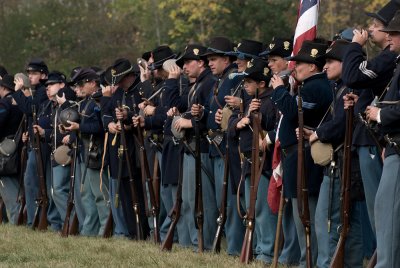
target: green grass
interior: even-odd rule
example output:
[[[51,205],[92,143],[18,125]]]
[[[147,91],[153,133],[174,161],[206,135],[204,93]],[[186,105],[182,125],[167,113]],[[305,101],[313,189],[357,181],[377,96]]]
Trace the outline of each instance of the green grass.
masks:
[[[151,242],[140,242],[123,239],[110,239],[79,237],[74,237],[62,238],[57,233],[33,231],[25,227],[20,227],[7,225],[0,225],[0,267],[231,267],[264,267],[262,263],[254,262],[247,266],[241,265],[238,258],[233,257],[223,253],[216,255],[209,253],[199,254],[194,252],[190,249],[184,249],[174,245],[172,252],[161,252],[159,247]]]

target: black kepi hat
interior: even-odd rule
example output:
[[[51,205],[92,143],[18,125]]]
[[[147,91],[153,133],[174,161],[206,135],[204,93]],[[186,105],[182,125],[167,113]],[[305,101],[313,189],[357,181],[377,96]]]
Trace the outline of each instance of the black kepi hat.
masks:
[[[83,82],[87,82],[100,79],[98,74],[91,68],[82,68],[76,73],[75,73],[71,80],[72,80],[71,83],[73,84],[77,84],[83,81]]]
[[[66,76],[62,73],[58,71],[53,71],[49,73],[47,79],[41,79],[40,81],[44,83],[46,86],[50,84],[61,83],[66,83]]]
[[[48,68],[46,64],[43,60],[39,58],[34,58],[36,59],[32,59],[28,64],[26,70],[26,72],[40,72],[46,74],[50,73],[49,72]]]

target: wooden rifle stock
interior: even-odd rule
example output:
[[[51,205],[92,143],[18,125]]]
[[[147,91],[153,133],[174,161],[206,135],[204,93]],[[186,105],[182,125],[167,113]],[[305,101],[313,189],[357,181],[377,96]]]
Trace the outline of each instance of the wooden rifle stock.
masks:
[[[171,223],[164,241],[163,242],[161,246],[161,250],[171,251],[172,247],[174,238],[174,232],[177,224],[180,218],[180,214],[182,202],[182,192],[183,170],[182,163],[183,159],[183,155],[182,157],[181,155],[178,164],[179,171],[178,174],[178,183],[175,203],[174,206],[170,212],[168,216],[170,217],[171,221]]]
[[[297,199],[299,216],[305,229],[306,241],[306,267],[309,268],[313,267],[312,261],[311,246],[311,225],[309,207],[308,194],[308,190],[306,182],[305,174],[304,155],[305,157],[304,140],[304,117],[303,113],[302,104],[301,87],[299,87],[298,92],[298,125],[299,129],[298,146],[297,172]]]
[[[74,207],[74,194],[75,176],[76,164],[77,150],[77,146],[78,142],[76,137],[76,139],[73,144],[73,151],[72,160],[70,166],[70,187],[68,197],[66,215],[64,221],[62,230],[61,235],[63,237],[68,237],[70,230],[70,223],[72,211]],[[76,217],[76,212],[75,215]]]
[[[5,205],[3,200],[1,196],[0,197],[0,224],[4,223],[3,222],[3,215],[4,217],[3,213],[4,208],[5,210]]]
[[[26,224],[27,220],[26,207],[26,200],[24,186],[24,176],[27,164],[27,144],[28,143],[24,142],[21,152],[21,168],[19,176],[19,187],[18,202],[20,203],[20,207],[18,213],[17,222],[17,226],[23,225]],[[26,126],[26,117],[24,117],[25,126]],[[24,132],[26,128],[26,127],[24,127]]]
[[[47,218],[47,214],[48,202],[46,182],[44,171],[40,141],[40,136],[39,132],[35,132],[34,137],[33,148],[35,153],[36,163],[39,180],[39,196],[37,200],[37,206],[34,217],[32,225],[32,229],[47,230],[48,223]],[[36,110],[36,108],[33,104],[32,108],[33,124],[38,125]]]
[[[271,267],[273,268],[277,268],[278,262],[279,252],[281,245],[282,226],[283,214],[283,210],[285,203],[285,199],[283,195],[283,187],[282,185],[281,192],[279,207],[277,224],[275,241],[274,246],[274,254],[273,261]]]
[[[136,239],[139,240],[145,239],[143,235],[140,216],[140,209],[138,195],[138,191],[137,191],[133,175],[132,168],[132,162],[128,152],[127,151],[127,147],[125,131],[124,126],[122,120],[119,120],[121,127],[120,138],[120,142],[122,146],[123,154],[125,156],[126,164],[128,172],[130,189],[131,193],[132,201],[132,205],[135,216],[136,230]],[[118,107],[121,111],[123,108],[118,100],[117,102]]]
[[[154,231],[153,229],[154,241],[156,243],[160,243],[159,227],[158,222],[159,209],[158,204],[156,200],[156,197],[152,179],[148,162],[147,153],[145,147],[144,140],[143,131],[139,123],[136,128],[137,128],[137,139],[139,147],[140,153],[141,172],[142,180],[144,195],[145,206],[147,217],[152,217],[153,221]],[[149,210],[148,206],[149,202],[147,194],[147,190],[148,190],[151,208]],[[132,95],[132,100],[134,103],[134,99]]]
[[[72,221],[70,225],[69,231],[69,235],[73,235],[74,236],[79,235],[79,222],[78,217],[76,211],[76,209],[74,215],[74,216]]]
[[[217,220],[217,224],[218,224],[212,247],[212,252],[217,253],[219,253],[221,248],[221,240],[224,226],[226,222],[227,199],[228,184],[229,174],[229,152],[228,141],[226,144],[226,151],[224,161],[224,171],[223,184],[221,196],[221,202],[220,207],[219,216]]]
[[[341,193],[340,197],[341,205],[341,224],[342,224],[338,243],[330,265],[331,268],[339,268],[344,267],[345,243],[349,232],[350,226],[350,211],[351,199],[350,195],[351,181],[351,151],[353,131],[353,106],[350,106],[346,112],[346,129],[344,145],[344,149],[342,178]]]
[[[250,190],[250,200],[249,207],[246,214],[246,230],[243,243],[240,257],[240,261],[247,264],[253,260],[253,236],[255,225],[255,209],[257,196],[259,176],[260,175],[259,172],[262,167],[260,167],[259,148],[260,119],[259,116],[260,116],[258,111],[252,111],[252,127],[253,131],[252,142],[251,167]],[[258,99],[258,90],[257,90],[255,98]]]
[[[104,230],[102,237],[105,238],[110,238],[112,236],[113,232],[113,216],[111,207],[110,206],[109,212],[109,214],[105,225]],[[112,204],[109,205],[111,206]]]

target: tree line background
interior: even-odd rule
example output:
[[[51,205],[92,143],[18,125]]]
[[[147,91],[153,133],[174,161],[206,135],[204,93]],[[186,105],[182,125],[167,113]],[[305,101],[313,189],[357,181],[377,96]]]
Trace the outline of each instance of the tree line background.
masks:
[[[34,57],[40,57],[44,59],[51,70],[60,70],[68,74],[75,66],[99,66],[104,68],[110,65],[117,57],[126,57],[133,61],[144,52],[152,49],[161,44],[167,44],[179,52],[190,42],[206,44],[211,36],[224,35],[239,43],[243,37],[267,43],[275,36],[292,37],[296,24],[299,0],[84,0],[15,0],[11,1],[0,0],[0,63],[13,73],[22,71],[29,60]],[[352,0],[326,1],[322,0],[319,14],[318,35],[329,39],[340,30],[349,27],[365,27],[369,21],[364,11],[376,11],[389,0]]]

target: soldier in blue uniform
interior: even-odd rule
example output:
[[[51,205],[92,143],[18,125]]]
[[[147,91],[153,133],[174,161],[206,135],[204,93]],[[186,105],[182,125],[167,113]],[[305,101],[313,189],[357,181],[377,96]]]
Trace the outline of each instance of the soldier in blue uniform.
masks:
[[[261,130],[268,132],[273,130],[275,126],[277,111],[270,98],[273,89],[268,86],[271,76],[270,70],[267,66],[266,62],[260,59],[252,59],[248,64],[245,73],[245,81],[244,86],[246,91],[249,96],[254,96],[253,99],[246,102],[243,116],[233,120],[230,126],[228,135],[239,139],[240,151],[243,155],[243,160],[242,173],[245,180],[245,193],[246,207],[248,208],[250,204],[250,172],[252,163],[251,154],[253,146],[252,143],[252,129],[249,127],[252,125],[251,112],[259,109],[261,120]],[[265,161],[262,167],[262,174],[258,185],[257,194],[257,199],[255,209],[255,238],[254,238],[256,259],[270,264],[273,258],[277,216],[273,214],[265,200],[267,193],[270,178],[272,174],[272,169],[271,165],[273,149],[264,147]],[[256,91],[258,91],[258,96],[256,96]]]
[[[293,87],[294,82],[292,76],[290,76],[290,69],[288,69],[288,62],[286,58],[291,55],[293,47],[292,40],[286,38],[274,37],[268,45],[265,51],[260,54],[261,57],[267,56],[268,66],[271,70],[272,73],[281,76],[285,76],[285,82],[288,87],[289,94],[294,94]],[[292,199],[285,197],[285,205],[283,210],[282,227],[284,239],[284,244],[278,260],[281,264],[294,265],[298,264],[300,256],[300,250],[297,237],[297,233],[293,218]],[[271,145],[274,142],[276,137],[276,131],[269,131],[266,137]],[[277,119],[278,126],[280,119]]]
[[[400,245],[398,237],[400,236],[400,225],[397,223],[400,216],[400,205],[399,201],[400,187],[399,180],[400,182],[400,154],[399,141],[400,131],[399,127],[400,119],[400,107],[399,103],[400,97],[399,91],[400,71],[397,58],[396,69],[389,88],[380,107],[368,106],[366,110],[367,119],[378,123],[381,131],[387,142],[384,153],[383,171],[379,186],[376,194],[375,203],[375,220],[377,244],[377,263],[375,267],[379,268],[388,267],[400,267]],[[389,34],[389,40],[390,50],[398,54],[400,53],[400,11],[397,11],[392,21],[382,31]]]
[[[305,130],[306,136],[309,136],[309,142],[312,144],[318,140],[324,143],[328,143],[332,145],[334,151],[332,159],[324,167],[324,177],[321,185],[319,197],[315,215],[315,225],[318,244],[318,252],[317,267],[329,267],[333,255],[335,251],[337,242],[339,238],[338,228],[341,224],[340,213],[341,206],[340,201],[341,179],[341,175],[343,168],[343,145],[345,134],[345,127],[346,117],[343,105],[343,96],[351,91],[341,80],[342,60],[345,52],[350,43],[345,40],[336,40],[328,49],[325,55],[321,56],[327,60],[324,69],[327,74],[328,79],[333,81],[332,88],[334,98],[331,106],[315,131]],[[358,204],[355,198],[351,201],[350,230],[346,240],[345,258],[345,267],[363,267],[362,234],[360,213]],[[358,158],[354,151],[352,159],[352,180],[360,180],[360,172]],[[356,192],[353,187],[352,192]],[[358,185],[354,183],[351,185]]]
[[[43,143],[46,149],[45,157],[43,163],[50,167],[50,175],[46,179],[48,195],[51,195],[51,198],[61,219],[59,223],[61,227],[66,215],[66,207],[68,198],[68,194],[70,190],[69,184],[70,178],[70,169],[69,164],[57,163],[54,158],[56,151],[61,145],[69,143],[69,136],[65,133],[61,133],[58,127],[59,123],[59,116],[61,111],[71,105],[69,100],[74,101],[76,98],[75,93],[68,87],[66,87],[66,79],[65,75],[57,71],[54,71],[49,73],[48,77],[44,83],[47,88],[47,92],[48,100],[41,105],[38,114],[38,125],[34,125],[34,130],[38,131],[43,140]],[[50,211],[53,206],[49,206]]]
[[[177,226],[179,240],[179,244],[183,246],[197,245],[197,231],[195,225],[195,159],[191,152],[195,152],[195,135],[194,131],[195,121],[195,117],[190,113],[192,106],[198,107],[205,104],[216,80],[207,65],[207,60],[199,56],[205,53],[207,48],[199,45],[188,45],[181,57],[177,59],[177,64],[182,67],[189,78],[196,78],[195,83],[191,88],[185,100],[187,108],[184,116],[179,119],[171,126],[179,131],[185,130],[185,135],[183,138],[184,149],[183,162],[183,171],[182,198],[181,217]],[[201,170],[204,217],[205,249],[211,249],[212,244],[213,234],[215,232],[216,220],[218,216],[217,205],[215,202],[214,191],[210,190],[214,188],[214,178],[210,178],[203,170]],[[209,174],[212,170],[211,162],[208,154],[209,150],[209,145],[205,135],[206,131],[205,120],[205,116],[199,123],[201,136],[200,140],[201,156],[201,163]]]
[[[373,18],[368,30],[354,30],[354,35],[352,40],[343,59],[343,71],[342,78],[345,84],[354,89],[362,89],[354,110],[356,115],[364,113],[366,107],[376,98],[381,98],[392,76],[395,65],[396,53],[389,50],[389,42],[387,34],[380,31],[389,23],[400,6],[396,1],[389,1],[382,9],[375,13],[367,13],[367,15]],[[359,157],[368,215],[373,230],[375,234],[374,206],[376,193],[382,172],[382,162],[379,149],[380,145],[375,143],[365,126],[359,119],[354,129],[353,140],[353,145],[356,147]],[[367,42],[369,35],[371,41],[377,45],[381,50],[377,56],[369,60],[366,59],[363,52],[363,48]],[[351,95],[349,97],[353,98],[357,96]]]
[[[214,192],[215,200],[218,207],[221,205],[221,196],[223,183],[224,165],[224,158],[227,139],[226,134],[221,129],[222,110],[227,103],[224,97],[232,95],[234,90],[241,80],[240,76],[229,75],[237,72],[237,66],[233,63],[236,57],[226,55],[233,50],[233,45],[231,41],[225,37],[215,37],[210,42],[207,52],[202,55],[207,57],[211,71],[218,79],[213,87],[204,109],[203,114],[206,118],[206,126],[208,130],[208,138],[214,141],[210,146],[209,156],[211,157],[213,174],[215,179],[215,189],[209,189]],[[244,231],[244,227],[240,218],[235,209],[235,198],[236,189],[232,189],[232,181],[228,179],[227,208],[227,217],[225,227],[225,233],[228,246],[227,250],[228,254],[235,255],[240,254],[240,250],[243,239]],[[219,155],[219,150],[223,154]]]
[[[293,215],[296,226],[301,253],[300,264],[304,266],[306,257],[305,234],[304,227],[300,220],[299,216],[296,193],[297,153],[297,140],[295,131],[298,126],[298,117],[297,96],[291,96],[285,86],[283,81],[278,75],[274,75],[271,80],[271,84],[274,89],[272,96],[272,100],[276,103],[278,108],[282,114],[283,118],[280,126],[279,137],[282,149],[283,167],[283,178],[284,196],[293,199]],[[295,74],[296,79],[301,85],[300,93],[303,99],[304,123],[308,128],[315,128],[321,120],[332,100],[332,94],[329,83],[325,74],[321,72],[326,61],[317,57],[321,55],[326,51],[327,46],[324,42],[308,41],[304,41],[298,55],[289,59],[296,61]],[[309,199],[309,207],[311,223],[311,244],[316,245],[314,222],[314,215],[317,202],[320,184],[322,180],[322,168],[314,164],[311,158],[308,145],[305,150],[305,169],[307,172],[307,179]],[[312,247],[312,253],[313,263],[315,263],[317,256],[317,247]]]
[[[125,128],[127,148],[122,148],[129,154],[131,161],[133,176],[133,183],[135,184],[140,213],[139,217],[145,239],[149,232],[149,228],[145,214],[143,197],[142,183],[140,179],[140,169],[138,160],[136,156],[136,148],[133,135],[133,130],[129,127],[132,123],[131,117],[128,115],[128,111],[133,107],[134,102],[139,104],[140,100],[139,91],[137,87],[139,70],[137,65],[132,65],[129,60],[123,58],[115,61],[113,65],[106,70],[105,79],[111,86],[108,87],[101,101],[101,108],[103,116],[103,126],[109,133],[107,144],[108,158],[110,177],[110,196],[112,212],[115,225],[114,234],[118,236],[124,236],[132,238],[137,237],[136,228],[136,221],[132,203],[132,193],[130,189],[129,175],[126,166],[126,161],[123,156],[119,157],[118,151],[121,144],[120,134],[121,126]],[[122,161],[121,177],[118,178],[119,161]],[[117,101],[124,107],[122,113],[118,108]],[[123,126],[118,123],[118,119],[122,120]],[[119,198],[116,198],[118,190]],[[120,182],[119,190],[117,187]]]
[[[40,59],[32,59],[26,67],[26,71],[28,75],[31,86],[32,96],[27,97],[21,89],[23,88],[18,86],[13,94],[13,97],[17,104],[19,109],[27,116],[28,132],[25,136],[28,140],[28,133],[32,140],[33,135],[32,122],[32,107],[35,106],[37,111],[42,103],[48,100],[46,93],[46,88],[41,80],[46,79],[48,72],[48,68],[45,62]],[[35,201],[38,195],[39,189],[38,183],[39,179],[37,174],[36,165],[35,153],[32,149],[31,143],[29,143],[28,150],[28,157],[26,170],[24,178],[24,185],[26,201],[27,217],[27,224],[29,227],[32,223],[36,207],[36,203]]]
[[[90,95],[98,91],[100,78],[91,68],[82,68],[76,73],[72,79],[72,83],[75,84],[75,88],[81,92],[81,96],[85,98],[81,101],[79,107],[79,111],[82,120],[78,123],[71,121],[70,126],[65,129],[69,131],[79,131],[80,136],[81,178],[80,192],[83,206],[85,211],[85,218],[82,224],[82,229],[81,234],[90,236],[103,235],[105,226],[109,214],[108,201],[109,201],[108,188],[109,181],[107,173],[100,174],[100,170],[102,163],[102,159],[104,135],[104,131],[101,120],[100,107]]]
[[[19,128],[23,115],[22,113],[13,102],[12,95],[15,86],[14,82],[14,77],[5,73],[0,81],[0,126],[1,130],[0,139],[0,143],[7,137],[13,139],[18,131],[23,131]],[[18,181],[17,174],[9,174],[7,175],[0,175],[0,194],[5,204],[9,221],[12,224],[16,224],[20,205],[16,200],[18,199],[19,186]],[[17,146],[20,140],[16,140]],[[18,158],[14,160],[18,162]]]

